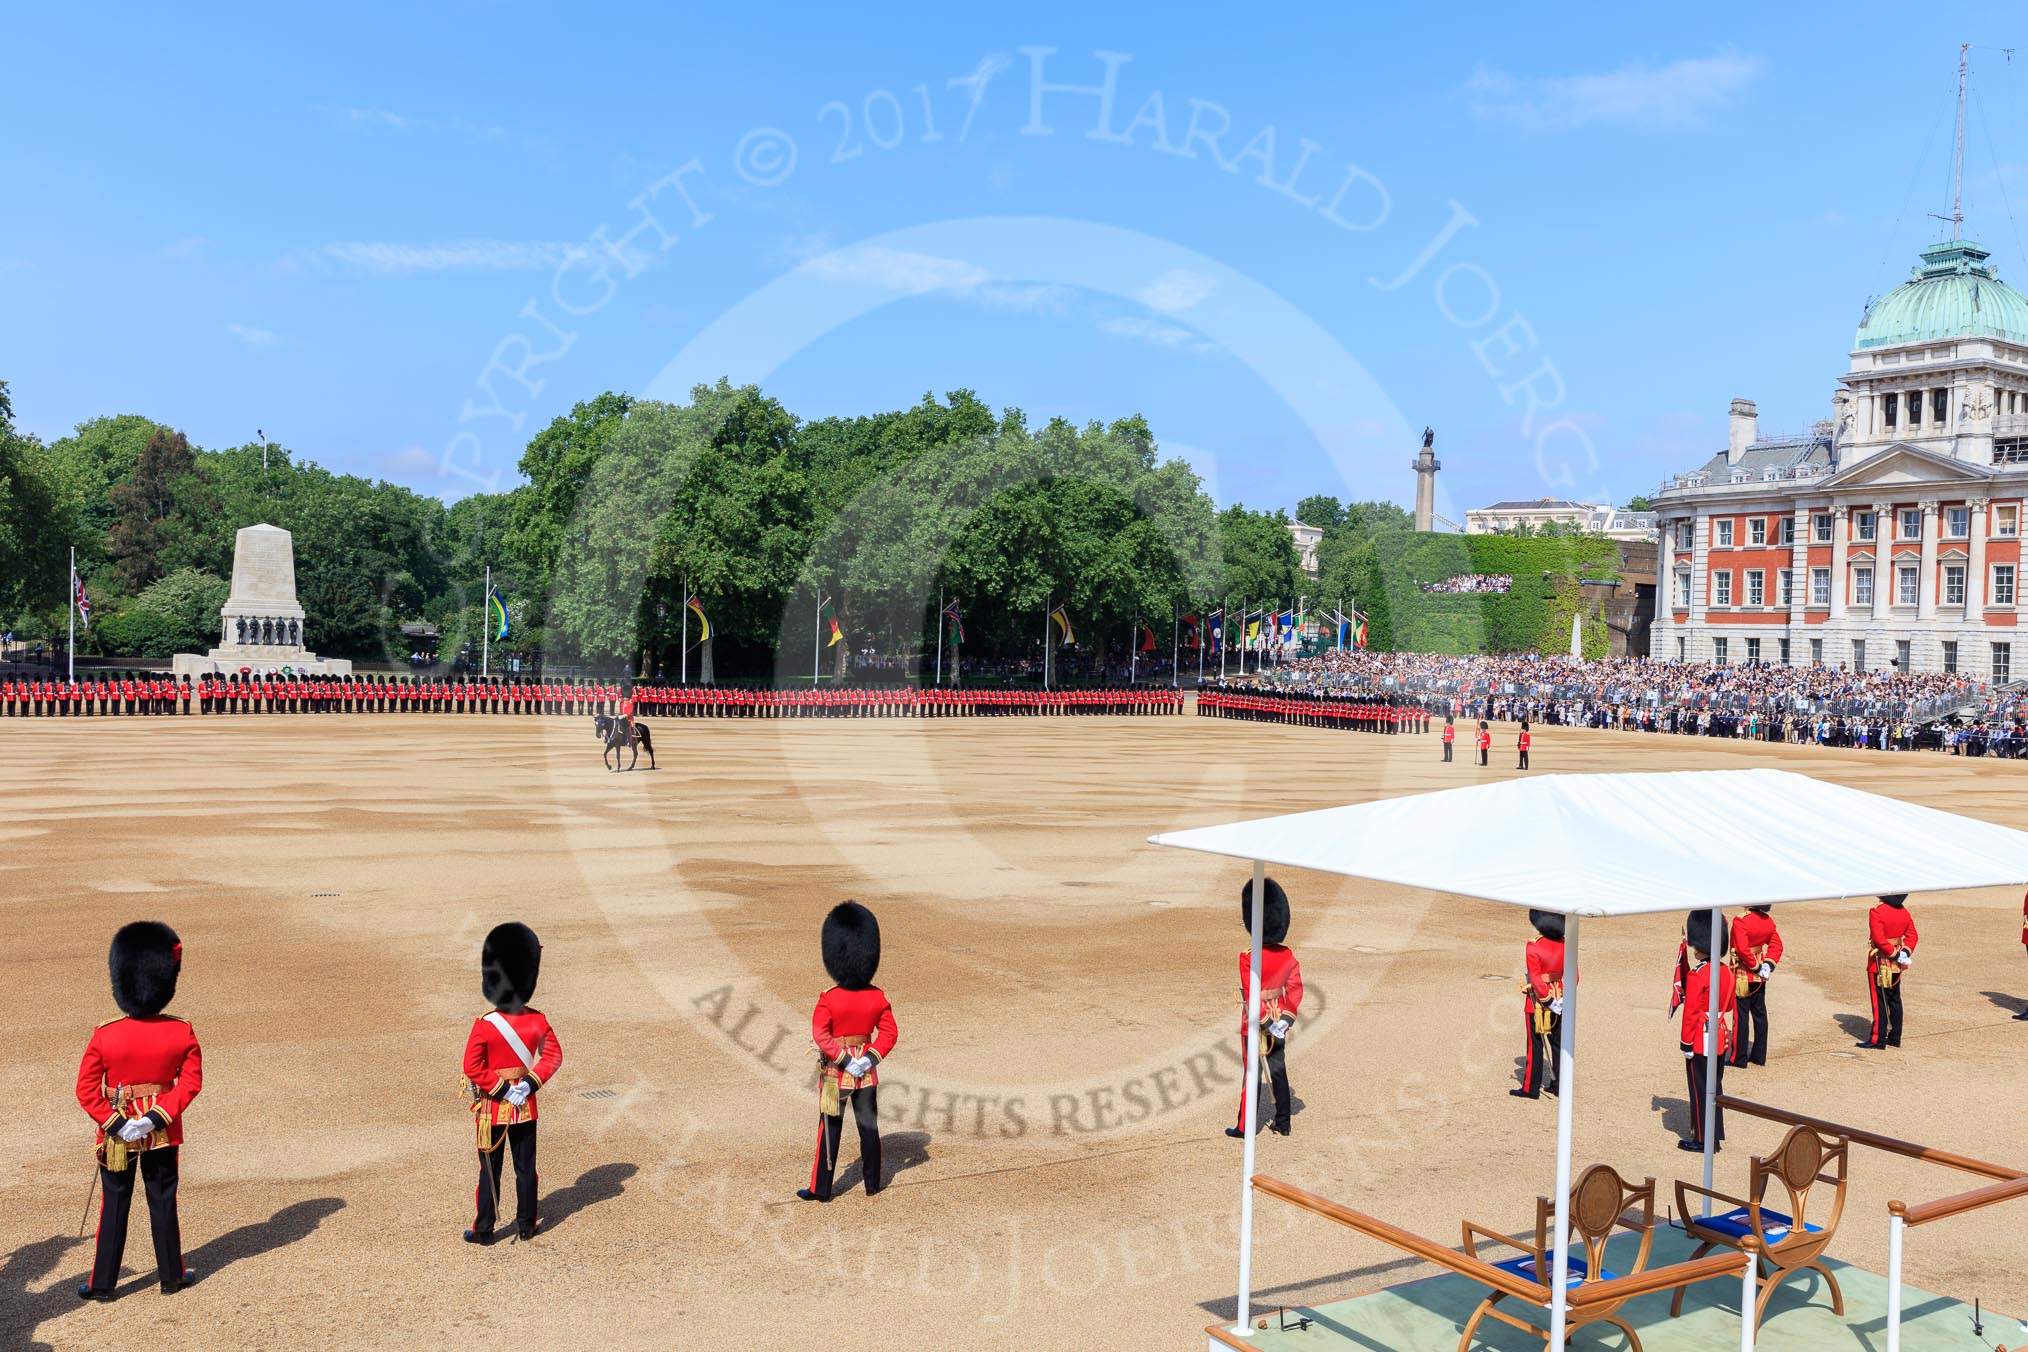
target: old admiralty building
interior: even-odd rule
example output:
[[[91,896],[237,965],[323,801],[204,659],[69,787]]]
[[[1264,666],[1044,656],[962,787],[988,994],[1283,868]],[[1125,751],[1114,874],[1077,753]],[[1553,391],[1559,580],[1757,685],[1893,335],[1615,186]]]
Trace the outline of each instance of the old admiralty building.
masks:
[[[1650,651],[1654,659],[1725,663],[1755,661],[1925,672],[1952,671],[2003,683],[2028,673],[2020,626],[2024,600],[2020,540],[2028,488],[2028,298],[2001,281],[1985,250],[1964,239],[1925,248],[1908,281],[1868,307],[1827,420],[1804,436],[1762,439],[1752,401],[1733,401],[1727,448],[1702,467],[1668,480],[1652,501],[1658,515],[1657,604]]]

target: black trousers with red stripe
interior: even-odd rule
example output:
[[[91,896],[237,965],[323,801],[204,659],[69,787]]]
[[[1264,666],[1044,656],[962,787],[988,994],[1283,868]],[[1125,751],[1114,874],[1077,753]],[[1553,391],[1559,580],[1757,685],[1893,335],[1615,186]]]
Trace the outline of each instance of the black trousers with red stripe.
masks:
[[[1768,1044],[1767,985],[1762,981],[1753,984],[1747,994],[1738,997],[1736,1043],[1731,1059],[1732,1066],[1765,1065]]]
[[[1561,1016],[1552,1016],[1548,1032],[1536,1032],[1532,1011],[1524,1011],[1524,1027],[1527,1038],[1522,1089],[1532,1097],[1546,1090],[1552,1093],[1558,1092]]]
[[[137,1172],[144,1184],[160,1284],[167,1290],[181,1287],[184,1270],[177,1211],[178,1147],[170,1146],[138,1152],[138,1162],[117,1173],[100,1167],[102,1199],[91,1285],[94,1291],[109,1294],[116,1288],[124,1253]]]
[[[1874,974],[1869,973],[1868,982],[1872,997],[1872,1020],[1869,1042],[1876,1047],[1899,1047],[1901,1040],[1903,1025],[1903,1009],[1901,988],[1898,980],[1892,986],[1880,987]]]
[[[506,1161],[502,1145],[511,1152],[515,1173],[518,1228],[531,1229],[537,1224],[538,1180],[536,1165],[537,1122],[512,1123],[502,1130],[496,1128],[491,1150],[479,1152],[479,1179],[475,1194],[475,1219],[472,1228],[481,1235],[489,1234],[495,1229],[498,1203],[503,1183],[502,1175]]]
[[[1685,1057],[1691,1116],[1691,1141],[1700,1148],[1704,1146],[1705,1087],[1708,1059],[1701,1051]],[[1716,1061],[1717,1073],[1715,1088],[1720,1097],[1724,1094],[1723,1081],[1727,1057],[1722,1052]],[[1715,1120],[1716,1138],[1721,1145],[1725,1138],[1723,1107],[1717,1109]]]
[[[842,1138],[843,1108],[848,1100],[857,1130],[866,1193],[876,1194],[882,1186],[882,1146],[879,1129],[876,1085],[841,1093],[841,1113],[837,1117],[820,1113],[815,1155],[809,1188],[817,1198],[827,1200],[832,1196],[835,1171]]]

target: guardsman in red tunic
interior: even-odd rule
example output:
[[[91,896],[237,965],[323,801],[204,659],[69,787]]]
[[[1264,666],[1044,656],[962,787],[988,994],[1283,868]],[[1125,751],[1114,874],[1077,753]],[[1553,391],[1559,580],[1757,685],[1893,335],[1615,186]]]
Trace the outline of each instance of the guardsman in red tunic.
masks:
[[[1869,953],[1867,963],[1868,986],[1871,999],[1871,1024],[1868,1040],[1855,1045],[1875,1050],[1900,1046],[1903,1028],[1902,979],[1910,964],[1919,938],[1914,920],[1905,907],[1906,894],[1883,895],[1869,913]]]
[[[1528,720],[1523,719],[1520,724],[1517,743],[1519,759],[1517,769],[1526,771],[1529,767],[1529,752],[1531,744],[1531,737]]]
[[[1287,1037],[1298,1014],[1304,993],[1300,964],[1285,942],[1291,921],[1290,903],[1283,888],[1273,879],[1263,879],[1264,908],[1261,918],[1261,948],[1260,1044],[1263,1088],[1271,1088],[1274,1107],[1273,1119],[1263,1122],[1256,1106],[1256,1133],[1262,1124],[1282,1137],[1290,1135],[1293,1100],[1285,1063]],[[1240,1016],[1241,1058],[1244,1066],[1247,1012],[1250,1004],[1252,947],[1240,954]],[[1253,888],[1250,881],[1241,888],[1241,920],[1250,937],[1253,926]],[[1242,1075],[1236,1124],[1225,1133],[1241,1140],[1245,1135],[1245,1083]]]
[[[1678,1046],[1685,1063],[1689,1095],[1691,1136],[1678,1142],[1681,1150],[1702,1153],[1704,1149],[1705,1094],[1707,1074],[1715,1075],[1714,1089],[1722,1097],[1724,1068],[1733,1045],[1736,1010],[1735,984],[1723,971],[1718,982],[1719,1012],[1714,1058],[1707,1057],[1705,1051],[1712,982],[1708,968],[1715,920],[1719,959],[1724,957],[1728,948],[1728,931],[1720,911],[1703,910],[1690,913],[1686,923],[1681,981],[1683,1000]],[[1725,1136],[1722,1105],[1715,1116],[1715,1136],[1720,1149]]]
[[[2024,894],[2022,940],[2024,948],[2028,948],[2028,894]],[[2028,1008],[2024,1008],[2013,1017],[2018,1021],[2028,1021]]]
[[[1557,1094],[1565,959],[1565,919],[1561,914],[1531,908],[1529,918],[1538,935],[1524,950],[1525,975],[1522,985],[1526,1042],[1521,1087],[1508,1091],[1512,1097],[1537,1098],[1544,1091]]]
[[[858,1135],[865,1192],[872,1197],[884,1186],[877,1100],[878,1066],[891,1052],[899,1036],[894,1013],[883,991],[873,984],[881,956],[880,928],[872,911],[850,900],[831,909],[820,931],[822,960],[835,985],[820,994],[812,1015],[812,1035],[821,1071],[819,1123],[809,1184],[795,1193],[804,1201],[827,1202],[831,1199],[846,1104],[849,1100]]]
[[[1482,720],[1478,723],[1477,744],[1480,766],[1488,766],[1491,737],[1488,724]]]
[[[505,1154],[511,1152],[515,1170],[518,1239],[532,1239],[538,1225],[537,1093],[554,1079],[563,1059],[560,1042],[545,1015],[527,1005],[535,990],[542,953],[536,934],[523,923],[511,922],[494,927],[482,947],[482,993],[494,1010],[474,1021],[464,1050],[463,1069],[476,1120],[479,1169],[474,1220],[463,1236],[468,1243],[493,1242]]]
[[[76,1291],[82,1300],[112,1300],[123,1257],[137,1173],[145,1187],[161,1291],[172,1295],[197,1279],[184,1262],[177,1211],[178,1161],[186,1110],[201,1090],[201,1049],[188,1021],[162,1013],[174,997],[183,948],[174,931],[160,922],[144,921],[124,925],[114,936],[109,955],[112,994],[123,1015],[97,1026],[81,1059],[76,1086],[77,1102],[96,1124],[102,1202],[92,1274]]]
[[[1765,1065],[1769,1038],[1766,998],[1767,985],[1782,959],[1784,948],[1769,905],[1751,907],[1732,921],[1730,958],[1738,1000],[1739,1020],[1732,1066]]]
[[[1451,717],[1446,716],[1441,735],[1442,749],[1442,761],[1447,764],[1453,761],[1453,746],[1456,733]]]

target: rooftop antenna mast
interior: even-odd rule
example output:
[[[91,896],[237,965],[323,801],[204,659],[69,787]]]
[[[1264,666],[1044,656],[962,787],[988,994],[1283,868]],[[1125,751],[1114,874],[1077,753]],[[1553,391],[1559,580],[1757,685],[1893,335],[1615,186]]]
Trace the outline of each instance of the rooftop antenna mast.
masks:
[[[1937,215],[1936,219],[1948,219],[1953,225],[1952,238],[1954,242],[1960,239],[1962,222],[1962,180],[1964,131],[1969,43],[1961,43],[1959,68],[1953,180],[1953,210],[1949,217]]]

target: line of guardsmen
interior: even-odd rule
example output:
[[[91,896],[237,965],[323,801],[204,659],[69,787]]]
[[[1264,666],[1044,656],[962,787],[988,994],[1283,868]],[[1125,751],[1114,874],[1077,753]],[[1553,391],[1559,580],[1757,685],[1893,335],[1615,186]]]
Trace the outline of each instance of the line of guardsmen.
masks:
[[[1704,1149],[1706,1030],[1711,1004],[1710,961],[1719,961],[1716,1087],[1722,1096],[1724,1069],[1766,1066],[1770,1044],[1767,993],[1786,952],[1771,906],[1760,904],[1726,920],[1722,911],[1700,910],[1687,917],[1673,977],[1669,1016],[1680,1016],[1678,1051],[1686,1062],[1691,1134],[1678,1143],[1685,1151]],[[1518,1098],[1557,1093],[1556,1069],[1564,999],[1564,920],[1560,914],[1531,909],[1530,919],[1539,936],[1526,944],[1522,985],[1525,1035],[1520,1087],[1509,1091]],[[1903,988],[1921,938],[1904,894],[1881,895],[1868,913],[1864,972],[1869,1006],[1868,1035],[1855,1045],[1874,1051],[1900,1048],[1904,1030]],[[2028,895],[2024,895],[2022,942],[2028,948]],[[1718,1141],[1723,1141],[1723,1112],[1716,1116]],[[2028,1007],[2013,1016],[2028,1022]]]
[[[1417,701],[1396,701],[1369,695],[1283,691],[1260,687],[1220,685],[1200,689],[1197,707],[1198,715],[1304,726],[1323,727],[1388,734],[1429,733],[1433,716],[1430,708]]]

